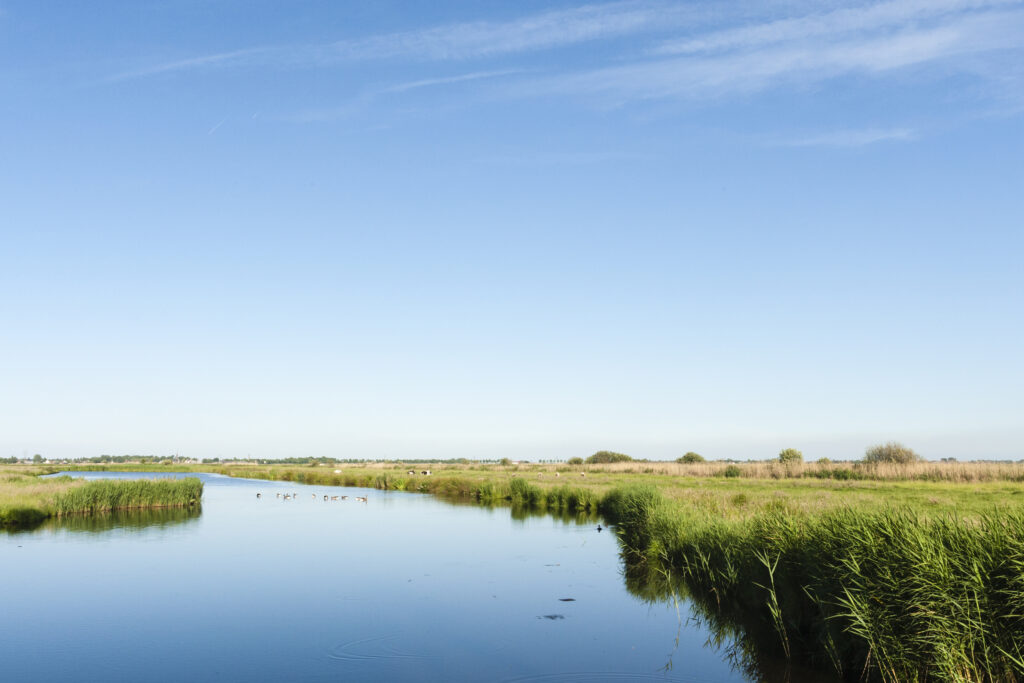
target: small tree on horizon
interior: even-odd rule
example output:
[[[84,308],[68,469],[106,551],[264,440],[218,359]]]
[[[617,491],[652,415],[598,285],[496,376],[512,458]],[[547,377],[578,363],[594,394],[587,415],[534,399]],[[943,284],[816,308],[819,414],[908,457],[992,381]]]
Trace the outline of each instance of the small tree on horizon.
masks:
[[[688,452],[676,460],[677,463],[686,464],[705,462],[707,460],[698,453],[690,451],[692,452]]]
[[[595,453],[587,458],[585,462],[588,464],[598,464],[633,461],[631,457],[625,454],[609,451],[602,450]]]
[[[884,444],[880,444],[869,447],[865,450],[864,462],[873,463],[883,463],[908,464],[922,460],[921,456],[911,449],[898,442],[891,441]]]
[[[803,455],[801,451],[793,448],[786,448],[779,452],[778,459],[781,463],[787,464],[803,462]]]

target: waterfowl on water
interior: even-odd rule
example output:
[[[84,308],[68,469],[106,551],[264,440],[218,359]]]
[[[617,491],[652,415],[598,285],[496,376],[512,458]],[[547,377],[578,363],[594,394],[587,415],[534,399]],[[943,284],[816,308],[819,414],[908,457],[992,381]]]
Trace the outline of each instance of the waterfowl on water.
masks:
[[[279,493],[277,493],[276,496],[277,498],[281,498],[281,494]]]
[[[600,524],[598,524],[597,529],[598,532],[601,532],[603,529],[602,525]]]
[[[347,500],[348,498],[348,496],[340,496],[341,500]]]
[[[314,493],[312,494],[311,495],[312,499],[316,500],[316,494]]]
[[[261,493],[257,492],[256,496],[258,500],[259,499],[261,498]]]
[[[328,501],[329,498],[328,495],[324,495],[323,498],[323,499],[325,502]]]
[[[359,502],[364,502],[364,503],[368,501],[368,497],[357,497],[359,496],[355,497],[355,500]]]
[[[331,500],[334,501],[338,500],[339,497],[337,496],[331,496]]]

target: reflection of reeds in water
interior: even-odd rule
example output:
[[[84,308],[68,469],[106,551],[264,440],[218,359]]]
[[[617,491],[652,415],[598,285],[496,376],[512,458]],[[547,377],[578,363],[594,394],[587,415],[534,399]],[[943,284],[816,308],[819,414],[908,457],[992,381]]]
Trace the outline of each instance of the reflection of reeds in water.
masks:
[[[782,510],[733,521],[685,510],[665,500],[652,488],[614,490],[606,498],[603,510],[618,526],[627,565],[627,588],[647,600],[687,594],[694,603],[698,614],[719,642],[731,642],[734,661],[755,678],[762,679],[765,663],[787,659],[854,679],[867,677],[887,681],[1024,681],[1024,513],[999,511],[971,520],[951,516],[925,517],[907,509],[870,510],[840,509],[811,515]]]
[[[45,528],[75,532],[101,533],[113,529],[136,531],[154,527],[170,527],[182,525],[198,520],[201,515],[201,504],[187,507],[168,507],[145,509],[135,509],[117,510],[89,515],[71,515],[49,519],[44,523]]]

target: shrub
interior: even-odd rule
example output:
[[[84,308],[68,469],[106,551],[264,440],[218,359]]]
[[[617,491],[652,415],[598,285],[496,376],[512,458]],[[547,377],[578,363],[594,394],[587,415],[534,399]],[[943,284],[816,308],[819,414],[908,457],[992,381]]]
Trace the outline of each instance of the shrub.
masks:
[[[816,462],[821,465],[826,465],[831,464],[832,461],[829,458],[825,457],[821,457],[823,458],[819,458]]]
[[[781,450],[778,456],[779,461],[786,464],[803,462],[803,455],[801,451],[791,448]]]
[[[705,462],[705,458],[699,454],[691,451],[692,452],[688,452],[676,460],[677,463],[686,464]]]
[[[591,464],[600,464],[632,461],[631,457],[625,454],[609,451],[602,450],[595,453],[586,459],[586,463]]]
[[[572,465],[580,465],[584,464],[583,458],[579,457],[571,457],[567,462],[567,464]]]
[[[896,442],[889,442],[873,446],[866,449],[864,461],[870,463],[887,463],[906,464],[916,462],[922,459],[916,452],[900,443]]]
[[[735,478],[741,476],[741,471],[739,467],[735,465],[730,465],[725,468],[724,473],[723,473],[725,477],[730,478]]]

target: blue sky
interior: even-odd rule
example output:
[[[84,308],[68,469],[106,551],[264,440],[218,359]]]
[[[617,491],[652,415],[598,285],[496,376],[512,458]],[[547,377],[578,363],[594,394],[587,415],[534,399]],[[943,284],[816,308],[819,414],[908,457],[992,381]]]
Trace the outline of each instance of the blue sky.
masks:
[[[930,458],[1023,458],[1024,301],[1024,2],[1017,0],[893,0],[882,2],[349,3],[270,0],[179,0],[90,3],[0,1],[0,456],[178,452],[197,457],[400,457],[565,458],[605,448],[663,460],[693,449],[709,457],[769,458],[785,447],[802,448],[806,457],[857,458],[872,442],[901,440]]]

